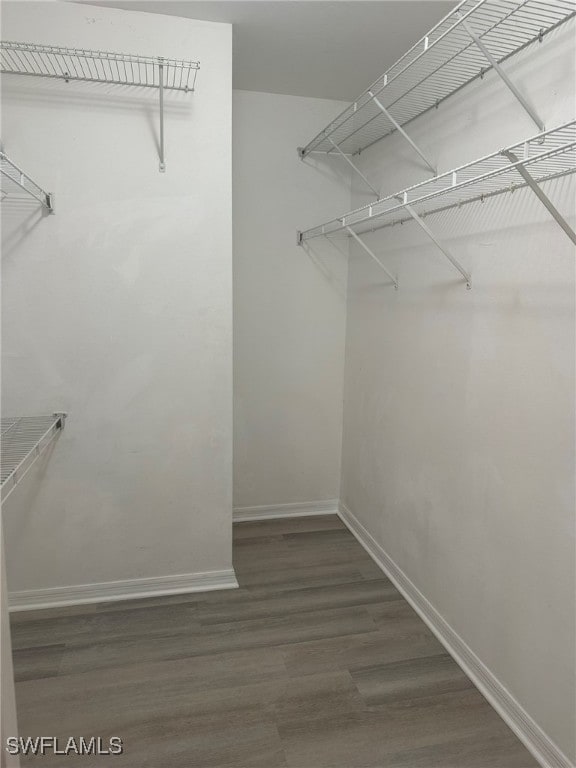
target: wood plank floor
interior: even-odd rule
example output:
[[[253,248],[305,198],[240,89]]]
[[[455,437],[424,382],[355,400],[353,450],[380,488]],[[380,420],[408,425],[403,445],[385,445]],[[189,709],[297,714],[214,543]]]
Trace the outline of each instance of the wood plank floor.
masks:
[[[234,563],[241,589],[13,614],[13,638],[20,734],[26,735],[122,737],[125,750],[121,757],[56,756],[28,758],[22,764],[66,768],[278,768],[535,768],[537,764],[335,515],[235,525]]]

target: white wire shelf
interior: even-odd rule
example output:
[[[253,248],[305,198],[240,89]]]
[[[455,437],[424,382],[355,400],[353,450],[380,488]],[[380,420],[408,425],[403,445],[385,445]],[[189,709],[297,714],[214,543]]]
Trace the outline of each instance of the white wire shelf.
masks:
[[[166,58],[116,53],[12,41],[0,41],[0,73],[51,78],[67,81],[82,81],[157,89],[159,94],[160,125],[159,146],[160,171],[165,171],[164,132],[164,90],[171,90],[189,92],[194,91],[199,62]]]
[[[405,189],[347,213],[326,223],[297,234],[299,243],[317,237],[345,231],[349,234],[348,226],[358,234],[405,222],[414,218],[412,211],[421,217],[526,186],[527,182],[522,174],[523,169],[527,170],[534,181],[538,183],[554,178],[576,172],[576,122],[575,120],[445,173]],[[512,160],[510,155],[517,157],[517,161]]]
[[[199,66],[198,62],[155,57],[125,54],[10,41],[1,41],[0,46],[0,71],[3,73],[95,82],[155,88],[159,88],[161,83],[165,89],[193,91]]]
[[[0,188],[2,195],[2,199],[15,197],[28,199],[32,198],[38,202],[52,213],[54,209],[52,194],[47,192],[41,187],[3,152],[0,152]]]
[[[56,413],[50,416],[28,417],[7,417],[1,419],[0,452],[1,497],[4,502],[17,485],[64,427],[66,413]]]
[[[346,154],[356,154],[394,131],[397,125],[404,126],[489,70],[491,65],[479,46],[470,35],[471,29],[498,64],[536,40],[542,40],[546,34],[576,14],[576,0],[464,0],[367,89],[299,152],[301,158],[312,152],[335,153],[334,143]],[[387,110],[393,121],[382,111]]]

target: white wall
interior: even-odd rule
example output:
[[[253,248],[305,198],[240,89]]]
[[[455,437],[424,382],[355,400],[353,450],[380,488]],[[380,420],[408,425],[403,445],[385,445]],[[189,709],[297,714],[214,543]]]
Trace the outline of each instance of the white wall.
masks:
[[[574,582],[574,366],[575,362],[574,247],[528,189],[426,219],[473,275],[473,290],[466,291],[460,277],[416,225],[395,226],[367,236],[366,240],[399,277],[399,291],[387,285],[387,278],[356,245],[351,248],[346,355],[342,500],[410,579],[565,754],[574,759]],[[441,172],[539,132],[492,72],[408,127],[411,134],[437,162]],[[505,66],[550,128],[574,118],[573,24],[567,25]],[[360,166],[388,194],[425,177],[410,149],[396,134],[361,155]],[[544,187],[574,228],[575,177],[547,183]],[[357,186],[355,205],[367,199]]]
[[[0,705],[1,709],[0,720],[0,735],[2,747],[0,751],[0,768],[18,768],[20,764],[19,757],[15,755],[10,755],[5,749],[8,737],[18,736],[16,704],[11,641],[8,607],[8,597],[6,579],[4,543],[2,529],[2,525],[0,524],[0,654]]]
[[[158,94],[142,89],[9,76],[3,77],[3,139],[6,152],[56,195],[56,215],[42,218],[35,208],[4,202],[3,301],[3,412],[7,415],[69,411],[68,423],[48,461],[14,493],[4,509],[10,591],[16,591],[230,569],[231,565],[232,449],[231,87],[231,26],[65,3],[2,3],[3,36],[7,39],[200,60],[196,94],[165,93],[167,173],[159,174],[157,146]]]
[[[233,167],[234,211],[234,504],[236,508],[337,499],[339,493],[346,289],[346,255],[326,243],[313,244],[312,250],[297,247],[295,232],[350,206],[350,177],[343,160],[299,159],[296,151],[346,106],[342,102],[241,91],[234,91]]]

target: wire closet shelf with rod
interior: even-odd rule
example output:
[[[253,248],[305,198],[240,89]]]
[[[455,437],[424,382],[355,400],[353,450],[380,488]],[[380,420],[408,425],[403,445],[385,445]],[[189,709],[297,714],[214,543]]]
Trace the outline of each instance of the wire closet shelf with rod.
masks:
[[[540,131],[545,131],[545,125],[500,64],[532,43],[542,42],[546,34],[576,15],[576,0],[464,0],[446,16],[319,133],[298,151],[301,159],[312,153],[349,157],[360,152],[396,130],[400,131],[422,158],[429,172],[436,174],[436,168],[404,131],[404,126],[429,110],[439,106],[443,100],[492,69],[500,76]]]
[[[2,41],[0,45],[0,71],[4,74],[51,78],[67,81],[81,81],[144,88],[157,89],[159,94],[160,128],[160,170],[165,171],[164,132],[164,90],[193,92],[200,64],[196,61],[174,59],[157,56],[144,56],[38,44],[26,42]]]
[[[423,219],[435,213],[505,193],[523,187],[530,187],[570,239],[576,244],[576,234],[540,187],[541,183],[576,172],[576,121],[572,121],[557,128],[549,130],[418,184],[409,187],[302,232],[298,232],[299,245],[313,238],[341,233],[353,237],[386,272],[397,288],[397,281],[360,237],[361,234],[413,220],[423,228],[470,286],[470,276],[451,254],[447,247],[434,237]]]

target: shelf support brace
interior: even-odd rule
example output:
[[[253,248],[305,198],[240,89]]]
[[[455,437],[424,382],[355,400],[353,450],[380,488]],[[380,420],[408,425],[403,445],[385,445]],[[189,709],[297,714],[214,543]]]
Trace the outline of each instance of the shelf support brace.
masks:
[[[165,172],[164,134],[164,91],[163,93],[164,85],[164,66],[161,62],[159,65],[159,102],[160,124],[160,138],[159,149],[160,159],[159,168],[160,172]]]
[[[545,129],[544,124],[535,111],[531,106],[484,44],[480,38],[465,19],[461,13],[457,13],[464,28],[469,35],[491,65],[542,133]]]
[[[466,286],[469,290],[471,287],[471,277],[470,275],[450,252],[438,239],[419,215],[409,204],[405,204],[405,208],[414,221],[419,225],[432,241],[442,252],[449,261],[458,271],[466,281]]]
[[[400,124],[395,119],[374,94],[372,91],[367,91],[376,105],[412,147],[425,163],[434,176],[435,176],[437,172],[436,169],[417,145],[404,130]]]
[[[396,290],[398,289],[398,284],[397,280],[378,258],[374,253],[365,243],[353,230],[350,226],[346,226],[346,229],[349,233],[358,243],[365,251],[383,270],[393,283]]]
[[[544,192],[517,157],[512,151],[507,150],[503,150],[502,154],[508,158],[512,163],[521,163],[516,165],[516,169],[521,176],[534,193],[574,244],[576,244],[576,234]]]
[[[50,214],[55,214],[54,197],[53,193],[45,192],[40,196],[31,191],[26,184],[28,177],[19,168],[18,171],[17,177],[12,175],[6,171],[2,171],[3,175],[25,192],[29,194],[48,210]],[[4,152],[0,150],[0,155],[12,165],[6,156]],[[8,196],[5,192],[3,199]]]
[[[353,162],[340,148],[332,139],[331,137],[328,137],[329,142],[331,143],[336,150],[346,161],[353,169],[363,180],[366,184],[373,192],[377,199],[380,199],[380,194],[372,185],[365,176]]]

